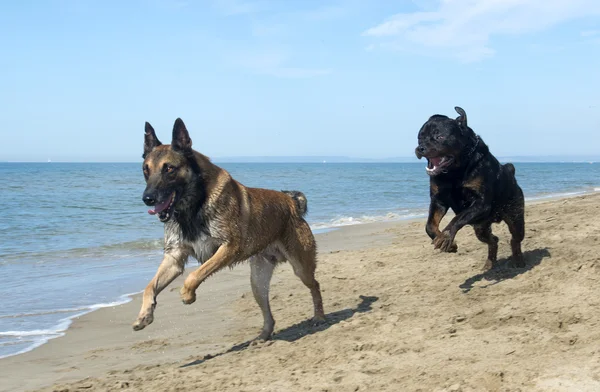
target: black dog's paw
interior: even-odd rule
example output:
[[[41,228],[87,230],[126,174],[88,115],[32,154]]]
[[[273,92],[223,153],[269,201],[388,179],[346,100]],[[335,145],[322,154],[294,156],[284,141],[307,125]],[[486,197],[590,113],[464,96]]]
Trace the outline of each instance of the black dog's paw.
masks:
[[[433,240],[434,249],[438,249],[443,252],[453,253],[457,252],[458,247],[454,240],[448,232],[444,231]]]
[[[514,268],[526,268],[526,263],[522,255],[521,256],[514,259],[512,264]]]

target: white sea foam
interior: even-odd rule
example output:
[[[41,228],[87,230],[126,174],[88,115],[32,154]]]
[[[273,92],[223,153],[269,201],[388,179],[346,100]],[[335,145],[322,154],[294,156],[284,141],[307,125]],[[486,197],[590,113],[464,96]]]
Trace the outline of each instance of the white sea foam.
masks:
[[[415,211],[413,212],[406,210],[399,213],[395,212],[390,212],[384,215],[362,215],[357,217],[349,216],[338,217],[327,222],[318,222],[311,225],[311,229],[318,230],[336,228],[347,226],[355,225],[378,222],[395,221],[417,218],[426,216],[426,212]]]
[[[15,318],[22,317],[30,317],[38,315],[44,315],[60,313],[76,313],[68,317],[61,319],[52,329],[42,329],[18,331],[0,331],[0,338],[6,338],[10,339],[0,344],[0,347],[5,346],[16,345],[24,343],[30,343],[23,350],[5,355],[0,355],[0,359],[24,353],[32,350],[44,344],[50,340],[64,335],[74,320],[75,319],[93,311],[103,308],[117,306],[131,301],[131,297],[138,292],[121,295],[118,300],[112,302],[106,303],[95,304],[85,307],[70,309],[61,309],[50,311],[35,313],[24,313],[20,315],[12,315],[2,316],[5,318],[11,317]],[[30,339],[22,339],[27,337]]]
[[[588,190],[583,191],[563,192],[559,193],[555,193],[543,194],[529,197],[525,197],[525,201],[532,201],[549,199],[562,198],[577,196],[588,194],[592,192]],[[593,193],[600,191],[600,188],[593,188]]]

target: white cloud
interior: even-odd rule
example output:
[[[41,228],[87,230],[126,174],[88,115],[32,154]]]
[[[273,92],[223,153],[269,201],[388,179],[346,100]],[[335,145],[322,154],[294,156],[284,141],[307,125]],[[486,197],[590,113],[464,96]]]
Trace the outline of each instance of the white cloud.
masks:
[[[477,61],[491,56],[495,53],[490,44],[490,37],[504,35],[517,35],[542,31],[567,21],[596,15],[600,15],[600,1],[596,0],[437,0],[435,7],[428,0],[427,11],[395,14],[382,23],[363,32],[363,36],[379,40],[371,49],[378,47],[399,50],[432,52],[437,55],[450,56],[466,61]]]
[[[260,9],[260,5],[256,2],[247,1],[241,0],[213,0],[214,6],[223,14],[228,16],[235,15],[248,14],[256,12]]]
[[[308,68],[302,67],[290,66],[289,55],[283,51],[271,50],[266,51],[241,54],[235,61],[237,64],[258,74],[269,75],[282,78],[308,78],[322,76],[332,73],[331,69]]]
[[[580,33],[582,37],[594,37],[600,35],[600,30],[589,30],[585,31],[581,31],[581,33]]]

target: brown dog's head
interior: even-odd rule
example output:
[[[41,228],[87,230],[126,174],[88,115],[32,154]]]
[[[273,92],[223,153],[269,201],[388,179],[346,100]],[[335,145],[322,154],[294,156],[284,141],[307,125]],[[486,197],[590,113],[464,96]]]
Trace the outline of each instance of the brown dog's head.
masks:
[[[192,149],[192,141],[182,120],[178,118],[175,122],[173,130],[172,141],[170,145],[163,145],[158,139],[152,126],[146,121],[145,128],[143,172],[147,185],[142,197],[143,201],[146,205],[155,207],[147,212],[159,216],[160,221],[167,222],[175,213],[179,207],[183,207],[195,198],[198,188],[199,175],[195,175],[198,169],[194,159],[194,153]]]
[[[415,151],[416,156],[420,159],[425,156],[428,162],[426,170],[430,176],[436,176],[442,173],[446,173],[455,169],[460,168],[462,164],[475,147],[477,141],[476,136],[472,129],[467,126],[467,117],[465,111],[459,107],[454,107],[459,115],[455,120],[443,115],[433,115],[429,119],[421,128],[418,135],[418,145]]]

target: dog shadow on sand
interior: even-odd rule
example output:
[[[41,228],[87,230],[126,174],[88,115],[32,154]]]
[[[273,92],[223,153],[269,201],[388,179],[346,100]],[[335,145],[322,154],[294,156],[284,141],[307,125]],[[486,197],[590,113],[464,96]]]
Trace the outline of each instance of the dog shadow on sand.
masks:
[[[488,282],[490,283],[479,287],[484,288],[490,287],[503,281],[514,278],[538,266],[543,260],[543,259],[551,257],[551,255],[548,248],[539,248],[537,249],[523,252],[524,259],[526,263],[525,268],[517,268],[513,267],[512,261],[511,257],[500,259],[492,269],[476,275],[467,279],[459,286],[463,291],[463,293],[468,293],[474,286],[474,284],[482,280],[490,281]]]
[[[277,332],[272,336],[271,341],[275,341],[280,340],[290,342],[298,340],[306,336],[323,331],[340,322],[349,319],[357,313],[364,313],[372,310],[372,304],[380,298],[373,296],[366,296],[360,295],[361,302],[354,308],[350,308],[326,314],[326,321],[321,323],[316,323],[310,319],[290,326]],[[210,359],[232,352],[238,352],[246,349],[252,344],[253,340],[251,340],[232,347],[227,351],[213,355],[209,354],[202,358],[181,366],[182,368],[199,365]]]

